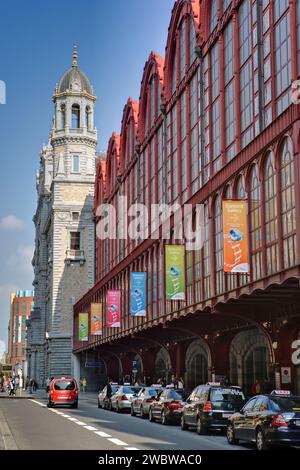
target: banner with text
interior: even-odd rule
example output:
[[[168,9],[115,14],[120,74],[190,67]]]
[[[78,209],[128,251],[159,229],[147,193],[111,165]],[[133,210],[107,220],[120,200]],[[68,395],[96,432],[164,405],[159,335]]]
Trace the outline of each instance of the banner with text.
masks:
[[[107,327],[118,328],[121,326],[120,323],[120,314],[121,296],[121,292],[118,290],[109,290],[107,293],[107,313],[108,311],[107,320]]]
[[[224,271],[227,273],[249,273],[248,244],[247,219],[247,201],[237,200],[228,200],[222,202],[223,216],[223,231],[224,253]]]
[[[79,341],[88,341],[89,331],[89,314],[87,313],[80,313],[79,316]]]
[[[185,300],[185,249],[184,245],[166,245],[165,250],[165,265],[166,287],[166,300]]]
[[[97,336],[98,335],[102,335],[102,304],[100,303],[92,303],[91,306],[91,335]]]
[[[130,277],[130,315],[133,316],[142,316],[140,317],[146,316],[146,272],[131,272]]]

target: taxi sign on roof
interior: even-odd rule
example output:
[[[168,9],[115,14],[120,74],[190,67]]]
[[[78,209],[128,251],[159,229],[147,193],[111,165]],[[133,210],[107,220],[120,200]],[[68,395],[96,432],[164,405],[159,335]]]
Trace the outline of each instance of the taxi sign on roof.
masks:
[[[287,390],[273,390],[271,393],[271,395],[288,396],[290,396],[292,394],[291,391]]]
[[[221,385],[220,382],[207,382],[207,385],[214,386],[220,386]]]
[[[151,387],[156,388],[160,388],[163,386],[160,384],[152,384]]]
[[[174,384],[170,384],[166,386],[167,389],[174,388],[175,388],[175,385]]]

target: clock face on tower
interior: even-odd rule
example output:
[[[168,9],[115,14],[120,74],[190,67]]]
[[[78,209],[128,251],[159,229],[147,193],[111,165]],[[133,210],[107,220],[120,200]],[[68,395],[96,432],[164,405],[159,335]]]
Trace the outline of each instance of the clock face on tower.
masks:
[[[77,82],[73,82],[72,85],[72,89],[75,91],[80,91],[80,84]]]

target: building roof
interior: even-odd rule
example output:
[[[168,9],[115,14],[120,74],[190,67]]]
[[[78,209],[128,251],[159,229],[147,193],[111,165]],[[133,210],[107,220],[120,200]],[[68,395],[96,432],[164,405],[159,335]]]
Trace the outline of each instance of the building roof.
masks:
[[[57,90],[58,93],[62,93],[68,90],[86,92],[91,95],[94,94],[92,86],[89,80],[83,71],[78,67],[77,62],[77,53],[76,46],[74,46],[73,59],[72,67],[65,72],[60,81]]]

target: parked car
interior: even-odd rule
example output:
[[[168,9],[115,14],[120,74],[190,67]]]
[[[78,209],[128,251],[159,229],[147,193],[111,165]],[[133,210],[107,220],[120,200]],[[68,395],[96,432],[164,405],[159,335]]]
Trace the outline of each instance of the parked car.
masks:
[[[259,395],[250,399],[241,410],[230,417],[227,429],[227,439],[230,445],[238,444],[240,440],[246,441],[255,442],[257,450],[264,450],[273,445],[300,445],[300,396],[293,396],[291,392],[279,390],[273,392],[269,395]]]
[[[111,409],[111,398],[118,390],[120,387],[120,385],[116,384],[112,383],[114,384],[111,384],[111,397],[110,397],[107,396],[107,385],[99,392],[98,397],[98,408]]]
[[[52,380],[49,389],[47,406],[50,408],[56,405],[69,405],[73,408],[78,408],[78,388],[76,380],[73,378],[69,379],[64,377],[60,378],[56,378]]]
[[[142,387],[137,396],[133,398],[131,405],[131,415],[134,416],[137,414],[139,414],[141,418],[146,418],[149,414],[149,410],[150,406],[158,395],[163,389],[161,385],[157,384],[158,385],[154,385],[147,387]]]
[[[130,385],[122,385],[124,386],[120,386],[116,393],[111,397],[111,409],[120,412],[124,410],[130,411],[131,409],[131,404],[133,397],[137,395],[139,392],[141,387],[138,387]]]
[[[217,383],[206,383],[208,384],[196,387],[186,401],[182,414],[181,421],[181,429],[186,431],[189,427],[196,428],[198,434],[206,434],[209,429],[226,429],[228,420],[235,412],[240,410],[245,403],[246,399],[244,392],[240,387],[234,386],[224,386]]]
[[[149,410],[149,420],[152,422],[158,420],[164,425],[172,423],[176,424],[180,424],[181,415],[183,408],[185,396],[186,396],[184,391],[170,388],[166,388],[161,391],[156,398],[150,405]]]

